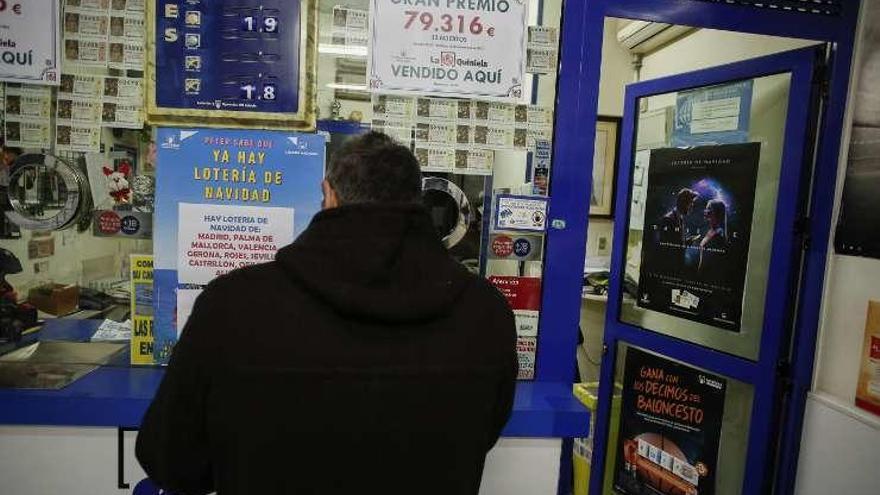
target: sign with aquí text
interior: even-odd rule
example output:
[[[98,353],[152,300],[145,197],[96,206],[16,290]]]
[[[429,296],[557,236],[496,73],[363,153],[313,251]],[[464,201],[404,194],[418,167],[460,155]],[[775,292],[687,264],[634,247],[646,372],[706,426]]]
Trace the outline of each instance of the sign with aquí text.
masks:
[[[371,0],[369,83],[372,90],[382,93],[417,94],[503,100],[517,100],[522,98],[527,26],[527,0]]]
[[[60,11],[59,0],[0,0],[0,81],[48,85],[59,85],[61,39],[60,32]]]

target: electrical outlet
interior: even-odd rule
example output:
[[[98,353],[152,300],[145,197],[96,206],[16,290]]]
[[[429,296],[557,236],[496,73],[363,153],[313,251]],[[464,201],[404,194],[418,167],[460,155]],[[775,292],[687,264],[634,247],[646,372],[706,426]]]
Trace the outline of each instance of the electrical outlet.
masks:
[[[34,272],[35,274],[46,273],[49,271],[49,262],[47,261],[44,261],[40,262],[34,263]]]
[[[608,237],[600,236],[597,243],[598,247],[597,254],[600,256],[607,256],[609,253]]]

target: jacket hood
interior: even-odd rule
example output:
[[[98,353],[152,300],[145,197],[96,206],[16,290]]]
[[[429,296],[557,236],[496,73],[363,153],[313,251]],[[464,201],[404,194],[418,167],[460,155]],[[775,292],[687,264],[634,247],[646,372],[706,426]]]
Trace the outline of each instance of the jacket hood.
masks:
[[[322,211],[315,216],[309,226],[294,243],[280,250],[275,259],[286,273],[306,290],[324,301],[345,316],[380,322],[409,322],[431,319],[448,313],[473,278],[465,268],[451,258],[439,239],[425,209],[417,205],[349,205]]]

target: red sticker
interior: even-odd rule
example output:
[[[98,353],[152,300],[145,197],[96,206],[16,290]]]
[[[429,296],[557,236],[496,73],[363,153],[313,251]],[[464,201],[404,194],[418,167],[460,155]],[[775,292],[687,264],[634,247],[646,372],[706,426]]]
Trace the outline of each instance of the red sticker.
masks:
[[[871,359],[880,359],[880,337],[876,336],[871,336],[869,354]]]
[[[540,310],[541,288],[541,278],[529,277],[499,276],[492,276],[488,280],[493,285],[504,295],[513,310],[531,310],[535,311]]]
[[[503,258],[510,256],[513,252],[514,244],[512,238],[502,235],[498,235],[492,242],[491,248],[494,255],[498,257]]]
[[[114,211],[103,211],[98,218],[98,226],[101,233],[106,234],[115,234],[119,232],[121,228],[121,219]]]

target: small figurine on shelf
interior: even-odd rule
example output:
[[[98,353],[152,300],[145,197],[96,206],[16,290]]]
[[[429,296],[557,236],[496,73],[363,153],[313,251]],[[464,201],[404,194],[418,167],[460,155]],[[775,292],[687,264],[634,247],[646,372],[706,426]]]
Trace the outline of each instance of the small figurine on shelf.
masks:
[[[131,200],[131,189],[127,177],[131,172],[131,166],[126,162],[122,162],[115,171],[107,167],[103,167],[103,172],[106,178],[108,187],[109,194],[117,205],[124,204],[129,204]]]
[[[332,120],[340,120],[340,113],[342,106],[341,102],[334,99],[330,106],[331,112],[330,116]]]

